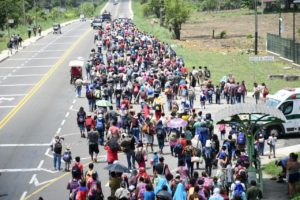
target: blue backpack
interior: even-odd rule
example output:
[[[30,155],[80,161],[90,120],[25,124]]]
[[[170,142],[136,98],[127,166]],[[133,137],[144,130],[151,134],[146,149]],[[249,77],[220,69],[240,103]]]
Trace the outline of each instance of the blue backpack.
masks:
[[[241,183],[237,183],[235,186],[234,191],[234,198],[233,199],[237,200],[242,199],[242,194],[244,191],[244,189]]]
[[[96,129],[102,131],[104,130],[104,123],[102,119],[97,119],[96,124]]]
[[[204,158],[207,159],[212,159],[212,148],[208,147],[205,147],[204,152]]]
[[[177,143],[174,148],[174,152],[177,154],[181,154],[183,149],[183,147],[181,143]]]
[[[240,132],[238,134],[237,140],[237,144],[241,145],[245,145],[246,143],[246,137],[244,133]]]

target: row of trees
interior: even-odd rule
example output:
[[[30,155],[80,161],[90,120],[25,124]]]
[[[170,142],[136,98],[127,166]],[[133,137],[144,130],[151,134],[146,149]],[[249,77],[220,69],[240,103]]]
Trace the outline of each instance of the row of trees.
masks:
[[[93,15],[95,10],[96,4],[104,0],[89,0],[91,1],[85,0],[0,0],[0,29],[4,29],[8,24],[8,19],[13,19],[14,23],[10,26],[17,26],[20,24],[30,24],[34,23],[34,20],[37,19],[37,21],[44,20],[50,18],[54,20],[59,17],[70,18],[78,17],[81,12],[87,16]]]

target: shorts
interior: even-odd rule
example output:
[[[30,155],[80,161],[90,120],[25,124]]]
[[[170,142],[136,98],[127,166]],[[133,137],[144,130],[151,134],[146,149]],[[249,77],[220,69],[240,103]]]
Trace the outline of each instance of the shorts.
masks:
[[[145,134],[144,133],[143,142],[143,143],[148,144],[152,144],[153,142],[153,135]]]
[[[83,131],[81,132],[85,131],[85,129],[84,124],[79,124],[78,122],[78,126],[80,130],[81,131]]]
[[[291,183],[295,183],[299,181],[300,179],[300,173],[299,172],[297,173],[289,174],[288,178],[288,182]]]
[[[89,154],[92,155],[94,153],[98,154],[99,153],[99,149],[98,144],[89,144]]]

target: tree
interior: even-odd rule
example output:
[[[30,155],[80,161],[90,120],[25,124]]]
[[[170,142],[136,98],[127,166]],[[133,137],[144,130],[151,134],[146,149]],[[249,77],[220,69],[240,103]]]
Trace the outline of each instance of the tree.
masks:
[[[84,3],[80,5],[80,12],[86,16],[90,17],[93,16],[95,9],[94,5],[91,3]]]
[[[165,20],[170,29],[174,32],[175,36],[176,39],[180,40],[180,37],[181,25],[186,22],[189,17],[191,12],[190,5],[184,0],[166,0],[165,2],[166,6],[165,15]]]

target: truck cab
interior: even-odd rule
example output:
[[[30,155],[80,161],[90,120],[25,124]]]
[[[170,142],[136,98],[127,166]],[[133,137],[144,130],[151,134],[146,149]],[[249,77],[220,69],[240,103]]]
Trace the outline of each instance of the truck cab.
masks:
[[[268,95],[267,98],[266,104],[270,107],[281,110],[285,116],[286,118],[286,122],[279,125],[274,125],[267,127],[266,128],[267,132],[267,136],[273,133],[276,135],[295,133],[300,133],[300,88],[293,88],[291,89],[284,89],[280,90],[274,94],[272,95]]]

